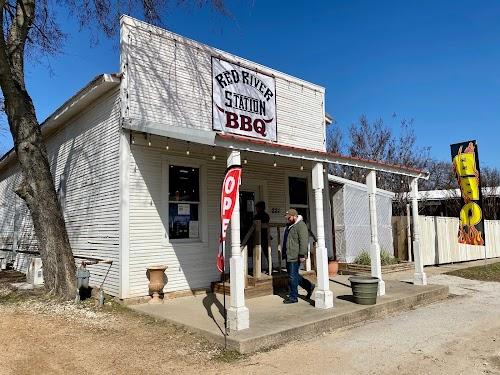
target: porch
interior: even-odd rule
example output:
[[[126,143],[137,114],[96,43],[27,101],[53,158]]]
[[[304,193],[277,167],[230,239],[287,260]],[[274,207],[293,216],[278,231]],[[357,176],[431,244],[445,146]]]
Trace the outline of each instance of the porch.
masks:
[[[250,310],[246,303],[245,286],[248,282],[248,263],[244,245],[244,216],[254,217],[250,209],[258,199],[267,201],[271,222],[284,221],[284,212],[290,207],[297,208],[300,214],[305,214],[315,235],[316,251],[310,258],[316,261],[315,306],[317,310],[327,310],[334,307],[334,297],[328,277],[328,250],[331,246],[331,223],[326,165],[331,164],[344,165],[365,169],[368,188],[372,265],[372,275],[379,278],[379,296],[386,293],[380,270],[380,248],[378,241],[375,196],[377,176],[376,171],[403,175],[410,178],[412,194],[416,198],[418,179],[427,177],[426,172],[367,160],[349,158],[321,151],[278,145],[226,135],[212,134],[210,140],[202,140],[198,133],[152,135],[146,133],[124,132],[121,137],[125,152],[123,164],[129,167],[125,174],[131,178],[123,181],[125,191],[130,191],[129,209],[123,219],[131,230],[124,237],[126,254],[122,257],[127,261],[123,275],[127,278],[123,285],[127,286],[123,298],[148,295],[145,268],[150,264],[168,264],[165,293],[207,287],[207,279],[211,281],[221,279],[215,272],[214,258],[220,233],[219,213],[220,205],[220,185],[225,167],[242,164],[244,172],[239,192],[250,198],[244,206],[236,202],[230,225],[230,238],[226,247],[226,268],[229,272],[229,297],[226,304],[228,324],[232,331],[244,330],[250,327]],[[425,286],[426,280],[422,265],[417,256],[414,283]],[[414,232],[415,249],[419,242],[418,231]],[[253,264],[258,268],[261,260],[255,259]],[[412,207],[418,211],[415,198]],[[282,241],[276,234],[278,246]],[[277,262],[282,259],[277,251]],[[262,272],[253,269],[258,276]],[[277,298],[273,295],[264,298]]]
[[[352,300],[352,293],[346,276],[339,275],[329,280],[329,288],[335,296],[335,309],[315,309],[310,306],[315,304],[306,300],[304,295],[300,296],[298,304],[284,305],[279,295],[272,295],[256,298],[246,299],[245,304],[249,311],[252,323],[249,328],[241,331],[231,330],[228,336],[224,337],[224,307],[222,295],[209,293],[169,300],[160,305],[141,304],[128,306],[133,310],[160,319],[167,320],[204,336],[209,340],[219,345],[225,345],[225,340],[228,349],[236,350],[241,353],[249,353],[283,344],[295,339],[314,337],[328,331],[367,321],[384,317],[390,314],[411,309],[448,298],[448,287],[437,285],[416,286],[411,283],[413,270],[405,275],[408,280],[402,281],[386,280],[387,295],[379,296],[376,305],[366,306],[355,304]],[[225,306],[229,304],[228,297]]]

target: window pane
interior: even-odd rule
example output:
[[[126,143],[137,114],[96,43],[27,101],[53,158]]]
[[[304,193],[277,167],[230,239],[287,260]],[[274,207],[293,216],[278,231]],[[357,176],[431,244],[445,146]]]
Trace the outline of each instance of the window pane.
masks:
[[[293,205],[295,204],[306,205],[308,204],[307,183],[307,179],[305,178],[289,177],[289,190],[290,204]]]
[[[190,201],[199,202],[199,168],[184,167],[171,165],[169,169],[169,201]]]
[[[169,203],[169,235],[170,239],[195,238],[199,238],[198,204]]]

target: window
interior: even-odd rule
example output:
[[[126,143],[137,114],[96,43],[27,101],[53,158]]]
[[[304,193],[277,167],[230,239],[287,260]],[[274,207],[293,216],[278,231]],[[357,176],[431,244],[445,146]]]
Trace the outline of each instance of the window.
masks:
[[[288,177],[289,193],[289,198],[290,206],[296,209],[300,215],[302,215],[305,222],[308,223],[308,215],[309,211],[308,204],[308,186],[306,178],[292,177]]]
[[[197,168],[169,165],[169,239],[199,239],[199,206],[200,202],[199,181],[199,169]]]

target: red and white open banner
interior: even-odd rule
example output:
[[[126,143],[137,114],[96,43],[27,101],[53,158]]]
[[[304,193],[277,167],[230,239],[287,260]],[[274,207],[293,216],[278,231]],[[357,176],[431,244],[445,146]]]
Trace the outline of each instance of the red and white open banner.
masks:
[[[242,170],[241,166],[234,165],[228,168],[223,182],[221,196],[221,230],[219,248],[217,256],[217,268],[220,273],[224,272],[225,243],[227,231],[237,198],[239,200],[239,188]]]

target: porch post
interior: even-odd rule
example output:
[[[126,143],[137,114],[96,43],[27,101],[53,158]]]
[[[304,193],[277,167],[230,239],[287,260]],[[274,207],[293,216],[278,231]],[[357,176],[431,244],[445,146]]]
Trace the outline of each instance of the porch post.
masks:
[[[381,296],[385,295],[385,283],[382,279],[380,249],[378,238],[377,213],[376,200],[376,171],[370,171],[366,178],[366,182],[368,190],[369,209],[370,219],[370,224],[371,242],[370,247],[371,269],[371,276],[379,278],[378,295]]]
[[[427,285],[427,278],[423,266],[423,255],[420,246],[420,232],[418,216],[418,179],[414,178],[411,182],[411,202],[412,206],[413,228],[413,248],[415,268],[414,281],[414,285]]]
[[[323,163],[316,163],[312,170],[312,185],[314,192],[315,203],[316,229],[317,243],[316,254],[317,280],[318,284],[315,294],[315,307],[322,309],[333,308],[333,294],[329,287],[328,266],[328,256],[325,241],[324,221],[323,198],[324,180],[323,167]]]
[[[244,279],[245,273],[240,241],[240,216],[239,197],[237,197],[235,204],[234,210],[231,217],[231,247],[230,270],[230,306],[227,311],[228,325],[231,331],[236,331],[249,328],[249,311],[245,304],[245,298],[244,293],[245,281]],[[229,152],[227,160],[227,166],[236,165],[240,165],[241,161],[240,152],[235,150]]]

